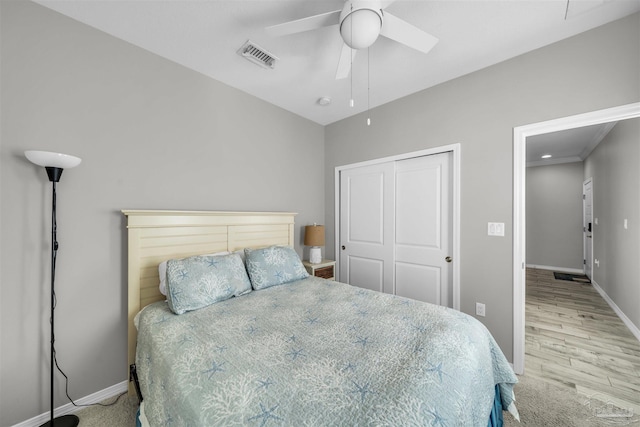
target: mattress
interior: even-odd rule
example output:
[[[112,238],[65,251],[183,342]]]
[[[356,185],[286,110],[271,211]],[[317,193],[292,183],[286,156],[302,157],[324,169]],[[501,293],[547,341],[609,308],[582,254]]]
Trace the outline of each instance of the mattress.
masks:
[[[451,309],[314,277],[257,291],[180,315],[173,314],[165,301],[152,304],[140,312],[136,362],[144,404],[144,416],[150,426],[279,425],[311,426],[320,425],[386,425],[487,426],[498,386],[502,407],[513,409],[513,386],[518,380],[489,331],[474,318]]]

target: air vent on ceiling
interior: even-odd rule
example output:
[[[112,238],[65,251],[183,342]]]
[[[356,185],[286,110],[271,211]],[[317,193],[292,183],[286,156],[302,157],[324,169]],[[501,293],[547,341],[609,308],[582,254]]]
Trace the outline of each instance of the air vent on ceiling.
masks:
[[[262,48],[256,44],[249,40],[236,52],[245,58],[250,61],[262,67],[267,68],[273,69],[276,61],[276,60],[280,59],[276,57],[276,56]]]

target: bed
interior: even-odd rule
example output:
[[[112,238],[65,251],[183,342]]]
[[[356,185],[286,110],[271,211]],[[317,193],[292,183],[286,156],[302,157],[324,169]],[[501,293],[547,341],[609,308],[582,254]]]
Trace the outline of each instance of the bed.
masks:
[[[232,425],[394,425],[484,426],[502,424],[502,408],[516,414],[512,387],[518,380],[486,327],[473,318],[455,310],[372,291],[307,275],[293,250],[295,232],[294,213],[146,211],[123,211],[127,217],[129,272],[129,365],[135,365],[143,400],[139,419],[142,425],[191,425],[195,426]],[[195,300],[190,292],[207,268],[216,268],[215,279],[205,282],[223,294],[200,293]],[[159,291],[158,265],[167,259],[167,297]]]

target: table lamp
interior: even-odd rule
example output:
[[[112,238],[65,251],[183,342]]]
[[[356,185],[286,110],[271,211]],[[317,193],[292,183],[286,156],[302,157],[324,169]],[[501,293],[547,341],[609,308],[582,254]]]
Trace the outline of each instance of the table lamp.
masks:
[[[321,263],[322,259],[321,249],[320,247],[325,245],[325,235],[324,226],[315,224],[313,225],[309,225],[305,227],[304,246],[311,246],[309,257],[309,262],[313,264]]]

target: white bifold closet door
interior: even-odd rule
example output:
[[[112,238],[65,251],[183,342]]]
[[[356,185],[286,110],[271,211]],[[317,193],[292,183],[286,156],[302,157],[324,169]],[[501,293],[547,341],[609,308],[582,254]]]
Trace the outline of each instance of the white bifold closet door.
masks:
[[[340,280],[352,285],[407,297],[440,305],[452,307],[452,273],[450,253],[452,249],[452,223],[450,218],[452,211],[452,153],[444,153],[359,167],[340,171]]]

